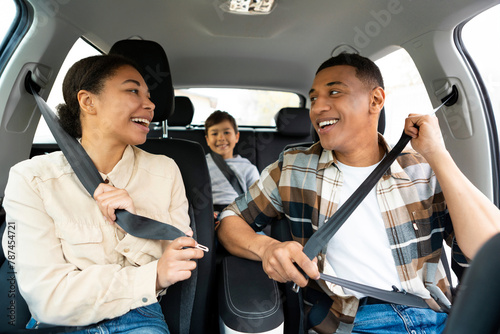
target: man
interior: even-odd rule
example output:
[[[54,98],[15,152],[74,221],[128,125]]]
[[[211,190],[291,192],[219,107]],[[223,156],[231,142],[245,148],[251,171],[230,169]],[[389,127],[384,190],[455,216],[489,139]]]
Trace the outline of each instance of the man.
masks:
[[[413,150],[405,150],[391,166],[375,187],[330,241],[327,248],[312,262],[302,251],[303,245],[316,229],[333,214],[383,158],[389,149],[382,136],[377,133],[378,118],[385,101],[382,76],[377,66],[366,58],[353,54],[343,54],[325,61],[318,69],[310,91],[311,109],[309,115],[321,141],[308,149],[288,151],[262,173],[261,180],[252,186],[245,196],[239,198],[224,212],[218,234],[221,242],[232,254],[262,262],[263,268],[269,277],[280,282],[292,281],[304,288],[308,281],[296,268],[295,263],[313,280],[319,279],[319,271],[387,290],[394,286],[423,297],[438,310],[430,294],[444,302],[450,294],[443,267],[439,262],[443,238],[452,246],[455,260],[465,264],[487,240],[500,231],[500,211],[478,190],[462,174],[445,148],[436,117],[427,115],[410,115],[405,122],[405,132],[412,137]],[[426,333],[440,333],[444,328],[446,314],[431,310],[390,304],[338,286],[318,280],[318,284],[333,300],[329,316],[337,318],[338,332],[393,333]],[[288,217],[294,241],[281,242],[253,232],[252,226],[257,229],[283,216]]]

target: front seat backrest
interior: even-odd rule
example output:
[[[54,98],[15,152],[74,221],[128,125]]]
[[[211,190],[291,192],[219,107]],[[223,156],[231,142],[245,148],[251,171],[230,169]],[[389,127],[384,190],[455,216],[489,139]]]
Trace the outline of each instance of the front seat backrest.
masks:
[[[211,250],[198,261],[197,269],[193,271],[190,279],[175,284],[167,289],[167,293],[160,302],[169,329],[172,334],[203,333],[213,332],[216,308],[210,306],[215,305],[214,296],[215,256],[212,197],[209,173],[203,149],[198,143],[180,139],[164,138],[151,138],[139,147],[151,153],[158,154],[163,154],[173,159],[177,163],[182,175],[189,204],[189,210],[194,237],[200,244],[207,246]],[[155,113],[153,121],[162,122],[170,116],[174,109],[174,92],[167,57],[162,47],[157,42],[141,40],[123,40],[116,43],[111,49],[110,53],[117,53],[133,60],[142,69],[151,92],[151,99],[155,105]]]

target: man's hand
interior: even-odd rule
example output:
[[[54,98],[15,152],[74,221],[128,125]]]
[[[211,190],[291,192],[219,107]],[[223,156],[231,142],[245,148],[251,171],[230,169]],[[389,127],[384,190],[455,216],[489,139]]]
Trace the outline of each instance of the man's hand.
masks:
[[[106,220],[112,225],[116,220],[115,209],[123,209],[133,214],[137,213],[133,202],[127,191],[123,189],[119,189],[105,183],[101,183],[96,189],[93,196]]]
[[[428,160],[437,154],[440,154],[446,151],[444,143],[438,122],[438,119],[433,115],[428,115],[410,114],[405,121],[405,133],[413,138],[411,142],[413,148]]]
[[[319,279],[319,272],[317,266],[317,258],[312,261],[303,253],[303,246],[294,241],[284,242],[275,241],[270,243],[269,244],[263,254],[262,258],[263,268],[270,278],[283,283],[285,282],[292,281],[302,287],[306,286],[308,281],[295,265],[296,264],[303,270],[306,275],[313,279]]]
[[[157,274],[156,289],[160,290],[174,284],[174,283],[188,279],[191,275],[192,270],[196,269],[196,262],[192,259],[199,259],[203,257],[204,253],[202,250],[194,248],[198,244],[195,240],[189,237],[179,237],[168,244],[157,264]]]

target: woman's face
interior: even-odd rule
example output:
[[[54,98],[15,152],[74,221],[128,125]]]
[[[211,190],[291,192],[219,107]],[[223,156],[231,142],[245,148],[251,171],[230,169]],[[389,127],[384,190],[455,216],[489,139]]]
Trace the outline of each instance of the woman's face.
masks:
[[[143,78],[137,70],[130,66],[123,66],[118,69],[114,75],[106,80],[103,88],[98,95],[92,94],[92,109],[94,117],[93,122],[82,122],[82,135],[99,136],[98,138],[112,144],[123,145],[138,145],[144,143],[149,129],[149,125],[153,117],[155,105],[151,102],[150,97],[149,90]]]

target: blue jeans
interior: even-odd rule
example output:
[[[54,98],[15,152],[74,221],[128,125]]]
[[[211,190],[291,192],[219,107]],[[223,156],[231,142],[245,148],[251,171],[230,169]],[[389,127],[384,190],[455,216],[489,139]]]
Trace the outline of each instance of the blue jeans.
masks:
[[[83,327],[75,327],[75,331],[70,332],[76,334],[105,334],[118,333],[123,334],[127,333],[140,334],[170,334],[159,303],[155,303],[150,305],[130,310],[129,312],[121,316],[109,320],[105,320],[97,324]],[[46,327],[42,325],[41,327]]]
[[[384,304],[375,304],[373,305],[364,305],[360,307],[356,316],[352,333],[391,334],[397,333],[420,334],[439,334],[443,332],[448,314],[436,312],[430,309],[409,307],[404,305]]]

